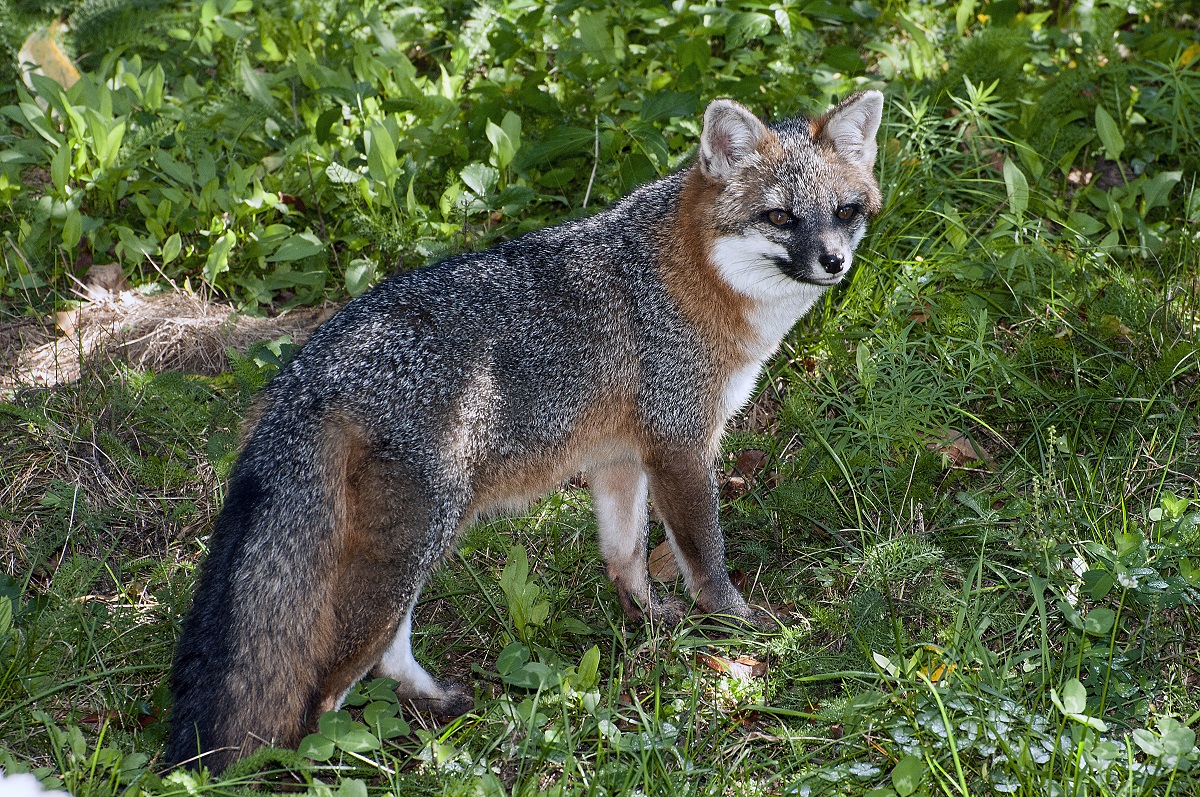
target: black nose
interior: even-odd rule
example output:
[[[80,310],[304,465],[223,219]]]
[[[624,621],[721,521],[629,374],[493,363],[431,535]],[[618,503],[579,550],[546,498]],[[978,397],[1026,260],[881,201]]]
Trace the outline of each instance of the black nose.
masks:
[[[819,256],[818,261],[827,273],[832,274],[838,273],[841,269],[844,262],[844,257],[840,254],[825,253]]]

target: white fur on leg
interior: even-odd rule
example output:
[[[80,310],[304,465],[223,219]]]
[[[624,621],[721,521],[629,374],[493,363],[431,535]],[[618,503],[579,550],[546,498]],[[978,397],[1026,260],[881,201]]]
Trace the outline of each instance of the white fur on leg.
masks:
[[[607,566],[610,579],[644,600],[650,595],[646,556],[646,541],[648,518],[648,477],[638,463],[626,462],[606,466],[589,471],[587,477],[598,525],[600,549]]]
[[[444,691],[435,678],[428,673],[413,657],[411,646],[411,632],[412,608],[410,607],[403,619],[395,637],[375,669],[379,675],[395,680],[399,683],[398,692],[404,698],[424,697],[439,699],[445,695]]]

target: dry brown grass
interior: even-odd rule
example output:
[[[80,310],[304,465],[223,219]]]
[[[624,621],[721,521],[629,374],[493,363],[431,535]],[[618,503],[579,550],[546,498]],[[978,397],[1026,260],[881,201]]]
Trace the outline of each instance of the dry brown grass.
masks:
[[[287,335],[298,343],[332,312],[332,308],[301,308],[271,319],[238,314],[230,306],[213,302],[196,294],[177,290],[149,296],[130,290],[108,290],[92,287],[87,291],[92,300],[75,309],[58,313],[54,322],[24,319],[0,325],[0,354],[4,363],[0,371],[0,389],[26,385],[49,386],[77,381],[87,363],[121,361],[140,370],[171,371],[215,375],[228,369],[227,349],[243,352],[254,343]]]

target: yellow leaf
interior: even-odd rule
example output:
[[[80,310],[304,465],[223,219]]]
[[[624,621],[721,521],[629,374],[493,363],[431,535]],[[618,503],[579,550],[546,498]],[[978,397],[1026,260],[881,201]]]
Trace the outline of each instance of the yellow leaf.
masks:
[[[56,37],[65,29],[65,24],[57,20],[33,32],[24,42],[19,53],[19,60],[24,68],[23,79],[30,90],[35,90],[29,74],[40,74],[50,78],[66,88],[70,88],[79,78],[79,72],[60,47]]]
[[[1200,57],[1200,42],[1196,42],[1189,46],[1180,56],[1179,64],[1181,67],[1185,67],[1198,57]]]

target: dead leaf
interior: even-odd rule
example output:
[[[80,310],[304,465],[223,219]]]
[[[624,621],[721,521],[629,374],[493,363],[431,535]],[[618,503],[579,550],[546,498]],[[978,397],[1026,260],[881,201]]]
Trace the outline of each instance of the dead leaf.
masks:
[[[303,199],[294,195],[286,193],[280,193],[279,196],[282,203],[290,208],[295,210],[300,213],[307,213],[307,208]]]
[[[928,449],[942,453],[953,463],[960,466],[975,462],[983,462],[990,466],[995,464],[994,459],[981,443],[973,441],[960,431],[950,429],[944,432],[942,441],[932,441],[926,445]]]
[[[758,473],[766,464],[768,460],[768,454],[764,451],[756,449],[745,449],[738,454],[734,466],[734,471],[746,477],[752,477]]]
[[[649,556],[648,566],[650,575],[659,581],[670,582],[677,580],[680,575],[677,561],[668,541],[664,541],[653,549]]]
[[[766,664],[758,661],[749,656],[742,656],[735,660],[720,656],[697,651],[696,658],[697,662],[719,673],[743,680],[749,680],[753,678],[760,678],[766,675],[768,668]]]
[[[23,79],[30,91],[36,91],[31,79],[31,74],[39,74],[50,78],[64,87],[69,89],[80,77],[79,72],[58,44],[58,35],[66,30],[66,25],[60,21],[56,20],[30,34],[21,47],[18,58],[22,66],[31,65],[32,68],[23,69],[22,74]]]
[[[739,497],[746,494],[751,490],[747,479],[741,476],[731,475],[726,478],[721,490],[720,497],[723,499],[730,499]]]
[[[735,587],[740,593],[744,593],[749,583],[749,577],[745,572],[740,569],[734,569],[728,572],[731,581]]]

